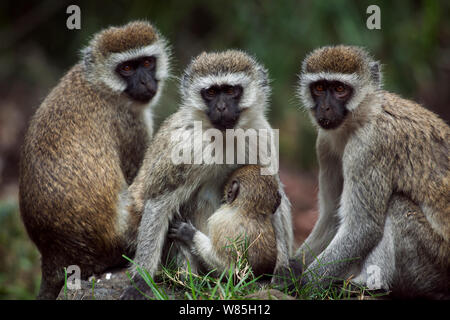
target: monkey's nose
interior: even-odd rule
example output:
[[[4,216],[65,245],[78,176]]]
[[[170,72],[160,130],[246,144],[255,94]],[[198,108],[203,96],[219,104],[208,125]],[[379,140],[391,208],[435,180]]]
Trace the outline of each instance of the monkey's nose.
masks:
[[[217,103],[216,107],[218,111],[222,112],[225,111],[226,107],[226,104],[222,102],[218,102],[220,103]]]

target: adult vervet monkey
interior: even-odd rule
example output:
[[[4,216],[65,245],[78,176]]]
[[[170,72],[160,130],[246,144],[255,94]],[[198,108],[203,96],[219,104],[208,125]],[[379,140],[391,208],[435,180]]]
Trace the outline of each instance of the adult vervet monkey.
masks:
[[[125,263],[122,254],[132,255],[135,249],[135,242],[140,216],[127,211],[127,190],[137,173],[153,130],[152,107],[158,100],[169,71],[169,52],[166,42],[154,26],[147,22],[137,21],[121,27],[111,27],[97,33],[83,51],[81,61],[72,67],[45,99],[32,118],[24,143],[21,157],[19,195],[21,215],[29,236],[37,246],[42,256],[42,281],[38,299],[55,299],[64,283],[64,268],[74,264],[80,267],[82,279],[107,268]]]
[[[167,235],[169,224],[176,215],[191,221],[196,228],[205,233],[208,218],[219,208],[224,184],[231,173],[242,165],[235,162],[222,164],[210,163],[191,164],[175,163],[173,158],[174,150],[183,150],[185,146],[189,147],[196,143],[196,125],[201,124],[200,136],[208,130],[223,133],[230,129],[257,130],[259,136],[263,130],[272,137],[273,133],[265,115],[270,91],[266,70],[254,58],[241,51],[230,50],[216,53],[203,53],[194,59],[185,72],[181,81],[181,91],[182,101],[179,110],[164,122],[148,149],[143,165],[129,190],[132,198],[130,209],[134,214],[143,215],[139,231],[137,252],[134,260],[136,264],[154,276],[163,255],[163,249],[167,242]],[[273,216],[273,221],[277,244],[277,253],[276,268],[287,267],[293,238],[289,202],[280,183],[279,191],[281,198],[280,206]],[[130,287],[121,298],[125,299],[142,297],[134,287]],[[148,287],[132,266],[131,270],[138,285],[144,292]],[[223,137],[223,150],[235,152],[233,139],[230,141]],[[204,141],[192,152],[195,158],[209,142]],[[183,139],[173,139],[174,133]],[[195,273],[197,267],[192,266]]]
[[[449,298],[450,270],[450,133],[449,126],[434,114],[413,101],[407,100],[382,89],[380,66],[363,48],[347,46],[336,46],[317,49],[307,56],[303,63],[298,92],[304,105],[310,112],[312,120],[318,126],[317,151],[320,169],[319,178],[319,219],[310,235],[297,252],[292,264],[293,269],[302,269],[302,261],[307,268],[303,275],[303,282],[318,281],[318,285],[325,285],[331,277],[345,279],[353,274],[355,283],[371,286],[371,281],[378,282],[378,286],[404,297],[428,297]]]

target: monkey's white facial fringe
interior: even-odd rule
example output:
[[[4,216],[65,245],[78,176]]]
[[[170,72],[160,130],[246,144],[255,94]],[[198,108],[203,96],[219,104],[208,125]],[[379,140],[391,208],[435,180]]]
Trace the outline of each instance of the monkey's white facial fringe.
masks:
[[[156,59],[156,80],[160,82],[157,94],[152,100],[151,104],[156,103],[160,95],[164,80],[169,77],[170,69],[170,64],[169,62],[170,58],[167,52],[169,52],[165,39],[161,39],[156,42],[148,46],[129,50],[125,52],[113,53],[106,59],[100,70],[94,71],[101,82],[102,82],[113,91],[119,93],[123,92],[126,88],[127,84],[116,72],[117,65],[126,61],[145,56],[154,56]]]
[[[249,108],[253,106],[260,106],[264,108],[268,97],[268,90],[250,77],[250,76],[242,72],[237,73],[228,73],[217,75],[210,75],[202,77],[194,77],[190,85],[186,88],[182,88],[181,92],[183,96],[184,104],[202,110],[206,110],[207,107],[201,95],[201,90],[216,85],[220,86],[225,84],[233,86],[240,85],[243,89],[243,94],[239,104],[242,109]]]
[[[351,74],[335,73],[321,72],[319,73],[304,73],[300,75],[298,94],[305,108],[312,109],[315,104],[309,87],[311,83],[321,80],[334,81],[338,81],[353,87],[353,94],[345,107],[350,111],[354,111],[360,104],[368,94],[373,92],[377,89],[370,85],[368,79],[362,78],[355,73]]]

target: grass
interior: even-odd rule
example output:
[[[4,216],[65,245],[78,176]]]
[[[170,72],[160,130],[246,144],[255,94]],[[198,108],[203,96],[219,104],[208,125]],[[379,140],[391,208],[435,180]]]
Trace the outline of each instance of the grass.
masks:
[[[240,242],[235,240],[230,247],[234,252],[235,262],[231,264],[229,268],[218,274],[216,269],[204,275],[199,275],[192,272],[188,262],[186,268],[177,267],[173,260],[162,267],[162,272],[156,277],[157,281],[152,278],[148,272],[140,267],[131,259],[124,256],[128,261],[136,265],[138,272],[151,289],[152,295],[146,295],[147,299],[156,300],[185,299],[192,300],[238,300],[247,299],[248,295],[256,293],[263,289],[276,288],[261,276],[255,276],[246,259],[246,253],[248,249],[246,240]],[[364,287],[352,284],[349,279],[341,279],[340,285],[330,285],[324,289],[315,285],[318,278],[315,278],[312,282],[302,286],[298,285],[299,281],[291,274],[288,280],[296,284],[292,289],[284,288],[282,292],[297,299],[316,300],[347,300],[380,298],[387,293],[375,293]]]
[[[261,288],[257,282],[259,277],[254,277],[252,273],[248,272],[240,278],[236,276],[241,273],[240,267],[232,266],[215,277],[215,269],[204,275],[199,275],[192,273],[189,263],[186,269],[163,266],[157,283],[144,269],[137,267],[138,272],[150,287],[153,296],[145,296],[152,300],[186,299],[189,300],[232,300],[241,299],[245,296],[255,292]]]
[[[192,272],[189,263],[185,269],[177,267],[174,261],[166,261],[159,275],[154,280],[144,269],[138,268],[139,272],[151,289],[151,295],[148,299],[165,300],[177,299],[200,300],[235,300],[244,299],[247,295],[255,293],[265,288],[269,289],[272,286],[260,277],[255,276],[246,259],[246,252],[251,244],[237,239],[231,242],[230,249],[236,262],[223,272],[212,271],[203,275],[198,275]],[[0,207],[0,299],[34,299],[38,291],[40,280],[39,253],[27,236],[21,220],[17,204],[11,201],[1,201]],[[301,287],[297,286],[291,290],[284,289],[283,292],[298,299],[338,300],[343,299],[377,298],[384,294],[375,294],[365,288],[351,285],[349,280],[343,280],[341,286],[330,286],[326,288],[319,289],[312,283]],[[94,298],[94,282],[92,288],[92,294]],[[131,259],[127,259],[133,263]]]
[[[192,272],[189,262],[187,262],[186,268],[177,267],[175,260],[167,261],[162,268],[162,272],[160,278],[160,282],[156,283],[145,269],[144,270],[131,259],[124,256],[129,262],[136,265],[137,270],[140,275],[150,287],[153,297],[146,297],[152,299],[168,300],[171,296],[177,299],[200,300],[230,300],[241,299],[245,296],[259,290],[261,286],[258,281],[262,276],[256,277],[247,262],[247,254],[249,246],[245,237],[242,239],[238,238],[230,241],[230,246],[227,248],[231,253],[235,262],[228,269],[218,273],[215,269],[204,275],[198,275]],[[164,290],[169,290],[172,292],[168,293]]]

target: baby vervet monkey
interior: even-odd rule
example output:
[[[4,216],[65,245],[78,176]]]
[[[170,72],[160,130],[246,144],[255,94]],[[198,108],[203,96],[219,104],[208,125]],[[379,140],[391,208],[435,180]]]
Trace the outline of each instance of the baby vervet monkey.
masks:
[[[223,52],[213,53],[203,53],[196,57],[187,68],[181,80],[181,105],[178,111],[164,122],[147,150],[144,162],[135,180],[129,189],[131,199],[130,210],[131,214],[142,215],[138,238],[138,244],[133,266],[130,270],[137,285],[142,290],[147,290],[148,286],[137,272],[138,266],[145,270],[153,277],[158,267],[164,252],[169,243],[167,235],[170,222],[176,217],[191,221],[195,228],[205,233],[208,219],[220,206],[223,192],[223,187],[231,173],[246,163],[239,163],[234,156],[238,157],[242,155],[239,151],[243,145],[244,159],[249,160],[252,156],[252,138],[240,140],[242,133],[253,132],[258,140],[258,150],[257,164],[262,165],[262,173],[267,168],[261,159],[266,158],[259,139],[266,137],[271,146],[270,154],[277,157],[278,153],[273,143],[275,134],[266,118],[270,89],[266,70],[252,57],[242,51],[228,50]],[[278,182],[281,199],[279,207],[273,216],[273,224],[277,247],[276,268],[288,266],[293,236],[289,201],[286,196],[275,169],[275,178]],[[133,286],[122,295],[122,299],[143,298]],[[219,161],[195,161],[198,156],[210,156],[213,152],[215,156],[224,155]],[[179,161],[178,153],[186,150],[186,155],[193,155],[194,163]],[[211,139],[202,139],[210,133],[214,137],[214,150],[208,149],[212,144]],[[192,273],[198,272],[193,265]],[[188,261],[196,261],[188,256]],[[231,153],[231,162],[228,157]]]
[[[276,239],[273,224],[273,216],[280,204],[281,196],[278,191],[279,187],[276,178],[270,175],[261,175],[259,166],[249,165],[236,170],[230,177],[225,185],[223,199],[224,203],[207,219],[207,234],[201,232],[189,222],[177,222],[172,225],[169,232],[169,236],[179,241],[192,252],[193,258],[198,259],[200,264],[208,266],[210,270],[215,268],[220,273],[227,269],[236,262],[236,258],[246,257],[248,263],[251,267],[255,275],[273,274],[277,257]]]
[[[291,265],[295,271],[306,267],[302,282],[314,282],[322,286],[328,284],[330,278],[346,279],[353,277],[353,282],[377,289],[384,289],[403,297],[420,297],[449,298],[450,278],[450,130],[448,125],[434,114],[416,103],[383,90],[379,63],[373,60],[363,48],[347,46],[318,48],[305,58],[300,79],[299,94],[313,121],[318,126],[317,151],[319,163],[319,218],[312,232],[297,252]]]
[[[83,51],[81,61],[72,67],[45,99],[32,118],[24,142],[21,155],[19,187],[20,212],[27,232],[40,251],[42,258],[42,280],[38,299],[55,299],[64,283],[64,268],[75,264],[80,268],[82,278],[102,272],[107,268],[124,264],[123,254],[133,255],[140,215],[127,212],[127,190],[136,175],[153,131],[152,107],[158,100],[169,71],[169,52],[166,42],[155,27],[145,21],[136,21],[121,27],[111,27],[97,33]]]

